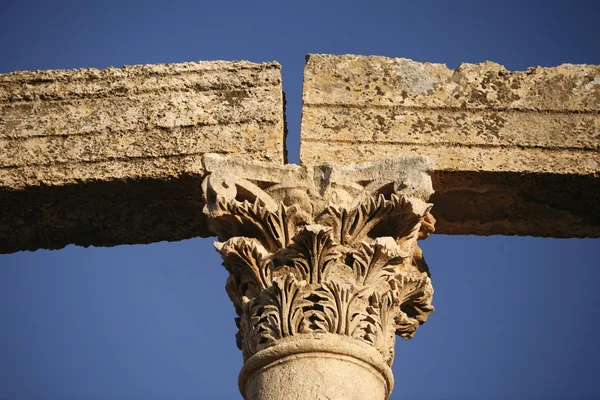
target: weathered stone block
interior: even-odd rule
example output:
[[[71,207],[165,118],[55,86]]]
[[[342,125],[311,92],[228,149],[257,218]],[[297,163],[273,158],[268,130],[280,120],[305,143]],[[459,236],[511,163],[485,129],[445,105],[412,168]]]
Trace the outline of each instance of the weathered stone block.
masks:
[[[326,161],[351,163],[391,158],[401,154],[418,154],[430,157],[436,164],[433,181],[436,194],[432,197],[438,232],[453,234],[509,234],[562,237],[577,236],[600,236],[600,212],[596,206],[600,194],[600,66],[566,64],[551,68],[532,68],[522,72],[510,72],[496,63],[464,64],[454,71],[441,64],[419,63],[411,60],[360,56],[310,55],[305,68],[301,136],[301,163],[314,164]]]
[[[277,63],[256,64],[247,62],[199,62],[164,65],[143,65],[119,68],[18,72],[0,75],[0,253],[24,249],[57,248],[72,243],[83,245],[106,245],[180,239],[208,234],[203,217],[200,185],[205,175],[200,156],[207,152],[238,155],[244,159],[281,163],[285,162],[283,100],[280,67]]]

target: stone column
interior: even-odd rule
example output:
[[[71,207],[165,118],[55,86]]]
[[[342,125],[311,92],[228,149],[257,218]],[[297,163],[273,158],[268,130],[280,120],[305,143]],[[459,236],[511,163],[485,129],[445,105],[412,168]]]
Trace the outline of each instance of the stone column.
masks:
[[[243,352],[244,365],[239,376],[239,388],[244,398],[250,400],[300,399],[383,400],[388,398],[393,388],[392,364],[394,356],[395,335],[410,339],[433,310],[431,303],[433,292],[428,270],[416,241],[432,232],[434,220],[429,213],[432,205],[427,202],[432,190],[430,175],[432,167],[427,158],[410,156],[373,163],[345,166],[326,164],[315,167],[251,163],[212,154],[204,156],[204,167],[209,174],[203,184],[209,228],[219,237],[216,246],[230,275],[225,286],[237,313],[237,345]]]

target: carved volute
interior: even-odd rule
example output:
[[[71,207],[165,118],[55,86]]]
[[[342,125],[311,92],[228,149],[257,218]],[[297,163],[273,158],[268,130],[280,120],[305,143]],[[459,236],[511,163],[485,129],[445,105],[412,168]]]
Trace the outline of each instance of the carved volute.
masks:
[[[433,230],[434,219],[429,213],[431,206],[427,201],[432,192],[430,176],[431,166],[426,158],[415,156],[399,158],[382,162],[348,166],[326,164],[315,167],[246,163],[215,155],[207,155],[204,160],[206,170],[211,173],[204,182],[205,209],[212,231],[219,237],[216,246],[230,275],[225,287],[236,309],[238,329],[237,342],[245,360],[282,340],[324,334],[334,334],[350,337],[366,343],[380,352],[388,366],[393,362],[395,334],[408,340],[433,311],[432,301],[433,289],[427,268],[416,240],[424,238]]]

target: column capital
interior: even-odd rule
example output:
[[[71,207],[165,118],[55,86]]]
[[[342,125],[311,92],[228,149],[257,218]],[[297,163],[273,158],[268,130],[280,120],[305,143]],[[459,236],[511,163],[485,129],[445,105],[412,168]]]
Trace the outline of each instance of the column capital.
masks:
[[[433,311],[432,300],[433,290],[428,270],[416,242],[433,231],[434,220],[430,213],[431,205],[427,201],[433,192],[430,177],[432,163],[422,156],[406,156],[379,162],[351,165],[324,164],[316,166],[279,165],[244,162],[232,158],[211,154],[204,157],[204,167],[209,174],[203,183],[205,205],[204,212],[209,220],[209,228],[219,237],[216,246],[230,275],[225,287],[239,317],[237,340],[245,361],[262,351],[282,343],[299,342],[337,335],[360,346],[369,345],[380,354],[384,363],[391,366],[394,356],[395,334],[408,340]]]

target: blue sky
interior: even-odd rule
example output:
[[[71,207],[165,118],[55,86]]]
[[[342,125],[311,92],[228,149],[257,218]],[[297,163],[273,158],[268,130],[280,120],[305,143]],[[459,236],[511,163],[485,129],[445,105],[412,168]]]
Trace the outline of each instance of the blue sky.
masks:
[[[288,149],[291,163],[298,160],[302,73],[305,53],[382,55],[445,63],[454,68],[462,62],[496,61],[513,70],[570,63],[600,64],[600,3],[593,1],[427,1],[165,2],[101,1],[45,2],[4,0],[1,7],[0,42],[0,73],[21,70],[117,66],[146,63],[218,60],[279,61],[282,65],[289,131]],[[183,242],[87,249],[71,246],[59,251],[22,252],[0,256],[0,400],[58,399],[98,400],[103,399],[238,399],[237,374],[243,361],[234,341],[234,311],[224,291],[226,273],[212,246],[213,239],[190,239]],[[422,244],[434,280],[436,311],[410,342],[399,341],[396,348],[394,399],[599,399],[600,346],[596,338],[599,327],[600,239],[546,239],[523,237],[432,236]]]

